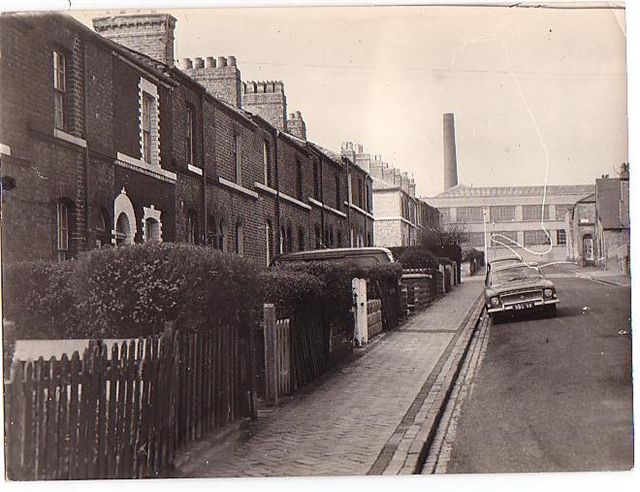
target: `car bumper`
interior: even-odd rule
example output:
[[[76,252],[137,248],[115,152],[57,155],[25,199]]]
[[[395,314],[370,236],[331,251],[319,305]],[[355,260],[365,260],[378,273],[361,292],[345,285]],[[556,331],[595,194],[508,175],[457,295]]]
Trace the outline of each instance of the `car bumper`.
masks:
[[[522,310],[533,309],[549,305],[557,304],[559,301],[559,299],[550,299],[548,300],[538,300],[530,302],[531,306],[526,308],[519,308],[515,307],[520,305],[519,304],[515,304],[496,307],[487,306],[487,313],[510,312]]]

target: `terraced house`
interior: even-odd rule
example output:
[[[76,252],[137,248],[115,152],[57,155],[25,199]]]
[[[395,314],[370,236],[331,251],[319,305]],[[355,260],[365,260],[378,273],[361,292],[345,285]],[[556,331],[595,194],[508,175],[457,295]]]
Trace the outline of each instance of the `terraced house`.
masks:
[[[288,113],[283,82],[243,81],[234,56],[185,59],[178,68],[174,59],[175,18],[166,14],[117,16],[94,19],[94,31],[66,15],[4,15],[0,20],[0,156],[3,175],[15,182],[15,188],[3,193],[2,216],[3,260],[66,259],[93,248],[150,241],[181,241],[207,245],[266,264],[275,253],[308,249],[373,244],[373,215],[360,190],[360,183],[372,183],[368,173],[345,158],[307,140],[305,123],[300,112]]]

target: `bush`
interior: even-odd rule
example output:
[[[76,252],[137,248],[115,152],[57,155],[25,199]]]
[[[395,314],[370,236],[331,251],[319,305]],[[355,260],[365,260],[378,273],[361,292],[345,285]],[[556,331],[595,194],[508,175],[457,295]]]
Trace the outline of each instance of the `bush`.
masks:
[[[58,263],[22,264],[5,270],[5,278],[11,277],[11,287],[7,295],[8,318],[16,322],[19,335],[37,338],[83,338],[140,337],[161,333],[166,321],[175,321],[176,328],[197,331],[211,329],[222,324],[246,326],[259,320],[261,303],[261,289],[260,278],[254,265],[241,258],[224,254],[208,248],[184,244],[160,243],[95,250],[82,255],[76,260]]]
[[[3,317],[7,320],[15,321],[17,325],[12,333],[5,333],[6,337],[19,336],[23,338],[59,338],[64,331],[76,326],[79,320],[76,304],[76,299],[72,278],[76,262],[53,262],[37,261],[35,262],[24,262],[3,266]]]
[[[478,265],[484,265],[484,252],[480,251],[476,249],[472,248],[463,252],[463,262],[471,262],[476,259]]]
[[[280,319],[289,316],[306,305],[309,306],[319,303],[321,298],[324,286],[320,279],[310,274],[300,271],[295,271],[281,268],[277,268],[266,272],[262,274],[261,283],[263,287],[262,299],[267,303],[274,303],[277,315]]]
[[[402,264],[403,268],[411,269],[416,268],[422,268],[437,269],[438,265],[438,259],[429,251],[425,248],[418,246],[406,248],[400,257],[398,261]]]

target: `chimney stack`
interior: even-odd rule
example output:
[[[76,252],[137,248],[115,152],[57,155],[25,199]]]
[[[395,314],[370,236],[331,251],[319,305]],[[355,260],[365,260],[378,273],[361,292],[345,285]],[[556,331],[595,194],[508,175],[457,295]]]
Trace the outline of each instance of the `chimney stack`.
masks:
[[[174,67],[174,35],[176,19],[168,14],[139,14],[137,15],[120,15],[93,19],[93,26],[95,31],[102,36],[128,48],[146,55],[171,67]]]
[[[183,59],[181,68],[184,73],[201,84],[212,94],[218,98],[231,105],[237,107],[241,107],[241,73],[237,66],[236,58],[233,56],[226,57],[222,56],[215,57],[209,56],[204,59],[202,57],[188,58]]]
[[[302,140],[307,140],[306,129],[306,125],[300,111],[290,113],[287,123],[287,131],[292,135]]]
[[[443,116],[443,137],[444,159],[444,190],[446,191],[458,184],[457,160],[456,153],[454,113],[445,113]]]
[[[242,84],[243,88],[242,95],[242,107],[248,111],[258,115],[268,122],[280,131],[287,131],[287,113],[286,98],[284,89],[284,85],[282,81],[247,81]]]

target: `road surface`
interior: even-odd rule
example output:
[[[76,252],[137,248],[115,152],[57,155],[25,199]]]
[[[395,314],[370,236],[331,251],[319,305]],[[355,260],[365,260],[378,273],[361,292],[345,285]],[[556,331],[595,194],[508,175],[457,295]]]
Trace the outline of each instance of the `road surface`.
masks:
[[[449,420],[444,438],[447,457],[441,458],[436,472],[459,473],[612,470],[628,470],[633,464],[630,302],[630,288],[568,277],[554,279],[561,302],[556,319],[541,319],[530,316],[486,328],[485,344],[475,344],[475,350],[483,352],[475,371],[469,371],[466,395],[458,401],[458,411],[447,412]]]

